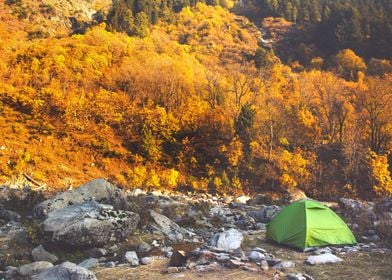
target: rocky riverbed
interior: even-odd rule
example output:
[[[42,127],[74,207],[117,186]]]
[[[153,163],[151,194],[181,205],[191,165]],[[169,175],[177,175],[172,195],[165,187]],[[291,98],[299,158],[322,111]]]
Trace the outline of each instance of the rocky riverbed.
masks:
[[[346,246],[319,248],[303,253],[271,243],[265,238],[266,225],[283,206],[271,204],[267,196],[215,197],[210,195],[147,193],[141,190],[124,191],[99,178],[73,190],[62,192],[48,198],[27,189],[13,189],[2,187],[0,195],[0,268],[4,279],[168,279],[179,278],[190,279],[202,277],[212,279],[350,279],[365,275],[367,279],[385,279],[392,274],[391,238],[392,234],[392,199],[385,199],[375,202],[362,202],[344,198],[330,206],[344,217],[356,235],[359,242],[356,246]]]

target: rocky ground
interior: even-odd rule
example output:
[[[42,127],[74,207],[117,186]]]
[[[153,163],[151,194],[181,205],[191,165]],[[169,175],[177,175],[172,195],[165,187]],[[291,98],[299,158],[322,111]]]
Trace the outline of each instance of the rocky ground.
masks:
[[[391,237],[392,233],[392,198],[368,203],[343,198],[337,203],[329,205],[342,215],[356,234],[359,243],[355,246],[346,247],[316,248],[305,253],[282,247],[267,241],[265,237],[265,226],[283,205],[273,205],[268,197],[259,194],[251,198],[245,196],[234,198],[205,195],[149,193],[140,190],[124,191],[100,179],[88,183],[76,189],[57,194],[49,198],[28,189],[2,187],[0,191],[0,268],[5,279],[171,279],[175,278],[192,279],[200,278],[215,279],[391,279],[392,269]]]

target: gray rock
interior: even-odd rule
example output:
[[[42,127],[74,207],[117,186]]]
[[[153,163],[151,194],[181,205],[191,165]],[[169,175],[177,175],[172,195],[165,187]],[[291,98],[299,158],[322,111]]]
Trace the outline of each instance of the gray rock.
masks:
[[[314,265],[324,264],[331,263],[335,263],[344,261],[340,258],[330,253],[327,253],[325,254],[313,256],[309,256],[305,261],[307,264]]]
[[[223,207],[215,206],[217,207],[212,207],[209,211],[210,216],[218,216],[220,217],[232,215],[232,211],[228,208],[227,207]]]
[[[39,246],[33,249],[32,252],[32,256],[35,262],[36,261],[47,261],[51,263],[56,263],[58,260],[57,256],[54,255],[46,251],[42,245],[39,245]]]
[[[221,250],[228,252],[233,251],[241,247],[241,246],[243,239],[243,234],[237,230],[235,229],[229,229],[229,230],[219,233],[215,234],[209,241],[209,245]]]
[[[324,247],[326,248],[320,248],[315,250],[314,253],[314,254],[319,255],[328,253],[332,253],[332,249],[328,247]]]
[[[144,257],[140,259],[140,264],[143,265],[147,265],[151,263],[152,262],[151,258],[147,257]]]
[[[25,228],[20,222],[11,221],[1,227],[0,228],[0,236],[5,236],[11,240],[13,240],[17,242],[18,243],[28,244],[29,242],[29,238],[27,232]]]
[[[245,263],[241,261],[233,259],[232,259],[228,261],[225,265],[230,268],[239,268],[245,265]]]
[[[35,206],[34,210],[34,214],[36,218],[44,219],[53,211],[65,208],[75,204],[81,204],[90,201],[96,201],[100,203],[112,205],[117,209],[125,209],[126,203],[126,193],[103,179],[98,179],[87,183],[73,190],[57,194],[56,196],[41,203]]]
[[[262,253],[258,251],[250,251],[248,255],[249,260],[255,262],[260,262],[265,259],[265,255]]]
[[[380,237],[376,234],[372,235],[368,237],[367,236],[367,241],[372,242],[376,242],[380,241]]]
[[[269,265],[267,261],[266,260],[262,260],[260,263],[260,268],[264,271],[268,271],[269,269]]]
[[[130,251],[126,252],[125,256],[125,260],[132,266],[138,266],[139,264],[139,259],[136,252],[134,251]]]
[[[106,263],[105,262],[104,266],[110,268],[116,267],[116,263],[112,261],[110,261]]]
[[[360,214],[365,214],[369,215],[369,218],[373,219],[375,218],[374,209],[374,204],[370,203],[365,203],[355,200],[351,199],[341,198],[338,202],[339,205],[341,210],[346,214],[350,214],[354,216],[355,217],[359,217]]]
[[[146,253],[150,251],[151,251],[152,247],[147,243],[143,241],[144,242],[139,243],[136,248],[136,251],[139,253]]]
[[[259,247],[254,247],[254,249],[253,247],[251,251],[256,251],[264,254],[268,252],[264,249]]]
[[[218,255],[217,253],[216,260],[219,263],[226,263],[231,259],[229,254],[223,253],[219,253]]]
[[[4,275],[5,279],[14,279],[16,278],[18,273],[17,270],[19,268],[11,266],[7,266],[6,268],[5,266],[5,271]]]
[[[65,262],[61,264],[48,269],[40,273],[31,279],[36,280],[46,280],[50,279],[63,280],[96,280],[94,273],[90,271],[85,268],[78,266],[76,264],[69,262]]]
[[[256,223],[255,228],[257,230],[266,230],[267,224],[263,223]]]
[[[49,262],[45,261],[37,261],[39,262],[35,262],[18,267],[17,272],[20,276],[25,277],[32,277],[32,276],[37,274],[50,268],[53,267],[53,264]]]
[[[151,209],[150,214],[150,215],[152,222],[149,226],[151,230],[162,234],[166,236],[169,241],[173,243],[178,243],[190,238],[195,234],[193,234],[189,231],[181,227],[167,217],[156,212],[152,210]]]
[[[296,273],[290,273],[286,275],[286,279],[289,280],[314,280],[314,278],[307,274],[300,273],[294,274]]]
[[[282,260],[275,258],[270,258],[266,259],[266,260],[269,266],[274,266],[282,262],[280,261]]]
[[[272,206],[265,206],[257,210],[248,212],[248,215],[255,219],[256,222],[264,223],[268,223],[281,209],[281,207],[274,205],[270,205]]]
[[[99,258],[107,255],[108,253],[106,249],[102,248],[92,248],[88,250],[87,253],[90,257],[95,258]],[[117,246],[118,245],[114,245],[109,248],[111,248],[115,246]]]
[[[95,258],[91,258],[87,259],[78,264],[78,266],[88,269],[94,268],[98,266],[99,264],[99,260]]]
[[[286,275],[286,279],[289,280],[307,280],[302,274],[298,273],[299,274],[290,273]]]
[[[217,272],[222,271],[223,267],[218,263],[216,262],[214,262],[208,265],[196,265],[194,269],[198,272]]]
[[[120,248],[119,248],[117,244],[113,244],[115,245],[110,246],[108,249],[109,252],[113,254],[114,253],[118,252]],[[104,248],[103,250],[105,250]]]
[[[283,261],[285,262],[281,262],[273,266],[273,269],[284,271],[288,270],[287,269],[295,267],[295,262],[291,261]]]
[[[178,267],[168,267],[167,270],[168,275],[169,274],[178,273],[179,272]]]
[[[255,220],[251,217],[247,215],[241,215],[234,223],[238,228],[242,230],[246,230],[255,228],[256,224]]]
[[[0,209],[0,219],[1,219],[7,222],[11,221],[20,222],[21,218],[19,214],[13,211],[4,209]]]
[[[51,235],[53,243],[59,241],[72,245],[81,246],[94,246],[107,244],[111,242],[117,242],[122,240],[135,230],[140,219],[138,214],[131,212],[120,210],[114,210],[112,206],[100,204],[96,202],[92,201],[81,204],[74,205],[61,209],[50,212],[47,219],[43,223],[45,232]]]

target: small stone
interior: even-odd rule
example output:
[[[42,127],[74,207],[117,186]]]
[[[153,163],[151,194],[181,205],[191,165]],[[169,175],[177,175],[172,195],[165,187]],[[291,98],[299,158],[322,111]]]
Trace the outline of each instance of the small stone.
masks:
[[[243,250],[241,249],[243,248],[238,248],[236,249],[232,252],[232,256],[242,259],[245,259],[245,254]]]
[[[326,248],[320,248],[315,250],[314,253],[314,254],[319,255],[328,253],[332,253],[332,249],[328,247],[324,247]]]
[[[254,251],[259,252],[264,254],[268,252],[264,249],[259,247],[255,247],[250,251]]]
[[[140,264],[145,265],[147,265],[151,263],[151,258],[147,257],[143,257],[142,259],[141,257]]]
[[[305,262],[308,264],[313,265],[323,264],[332,263],[342,262],[343,260],[340,258],[330,253],[328,253],[324,254],[315,256],[309,256],[306,260]]]
[[[281,262],[281,260],[279,259],[274,258],[270,258],[265,260],[267,261],[267,262],[269,266],[274,266]]]
[[[110,252],[112,254],[119,251],[119,248],[117,244],[114,245],[108,248],[108,252]]]
[[[179,271],[177,267],[168,267],[167,270],[168,275],[169,274],[178,273]]]
[[[290,273],[286,275],[286,279],[289,280],[307,280],[302,274],[298,273],[299,274]]]
[[[249,251],[248,257],[250,261],[256,262],[260,262],[265,259],[265,255],[264,254],[257,251],[251,251],[250,253]]]
[[[258,272],[259,270],[255,267],[247,265],[246,265],[242,267],[243,270],[251,272]]]
[[[173,273],[171,277],[175,279],[184,278],[186,275],[185,274],[177,273]]]
[[[52,263],[54,263],[58,261],[58,258],[54,255],[46,251],[42,245],[39,245],[39,246],[33,249],[32,252],[32,256],[35,262],[36,261],[46,261]]]
[[[197,265],[195,268],[196,271],[201,272],[213,272],[220,271],[222,270],[222,266],[216,262],[214,262],[208,265]]]
[[[130,251],[126,252],[125,256],[125,260],[132,266],[138,266],[139,264],[139,259],[136,252],[134,251]]]
[[[219,253],[216,257],[216,261],[220,263],[225,263],[229,261],[231,259],[229,255],[224,253]]]
[[[227,267],[232,268],[238,268],[244,266],[244,263],[240,261],[232,259],[230,260],[226,263],[226,265]]]
[[[269,270],[269,266],[267,261],[266,260],[262,260],[260,263],[260,266],[263,271],[267,271]]]
[[[368,238],[367,240],[370,242],[376,242],[380,241],[380,237],[377,235],[375,234],[369,237]]]
[[[111,268],[116,267],[116,263],[112,261],[108,261],[110,262],[107,262],[104,264],[104,268],[105,267]]]
[[[267,224],[263,223],[259,223],[261,222],[257,223],[256,222],[255,229],[260,230],[266,230]]]
[[[295,262],[291,261],[284,261],[286,262],[281,262],[273,266],[273,269],[280,270],[280,271],[284,271],[290,268],[292,268],[296,266]]]
[[[106,249],[100,248],[92,248],[87,251],[87,254],[91,257],[95,258],[99,258],[107,255],[108,253]]]
[[[145,253],[149,252],[152,248],[149,244],[143,241],[142,243],[141,241],[141,243],[137,245],[136,251],[139,253]]]
[[[88,259],[87,259],[78,264],[78,266],[83,267],[87,269],[89,269],[97,267],[99,263],[98,259],[94,258],[90,258]]]

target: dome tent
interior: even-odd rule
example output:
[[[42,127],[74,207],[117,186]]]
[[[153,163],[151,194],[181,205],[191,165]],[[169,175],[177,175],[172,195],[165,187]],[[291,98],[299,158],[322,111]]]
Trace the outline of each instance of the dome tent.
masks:
[[[312,247],[335,245],[352,245],[357,243],[353,234],[345,222],[339,216],[326,206],[315,201],[309,200],[301,200],[291,204],[280,211],[267,225],[267,238],[275,241],[278,243],[283,244],[303,250]]]

